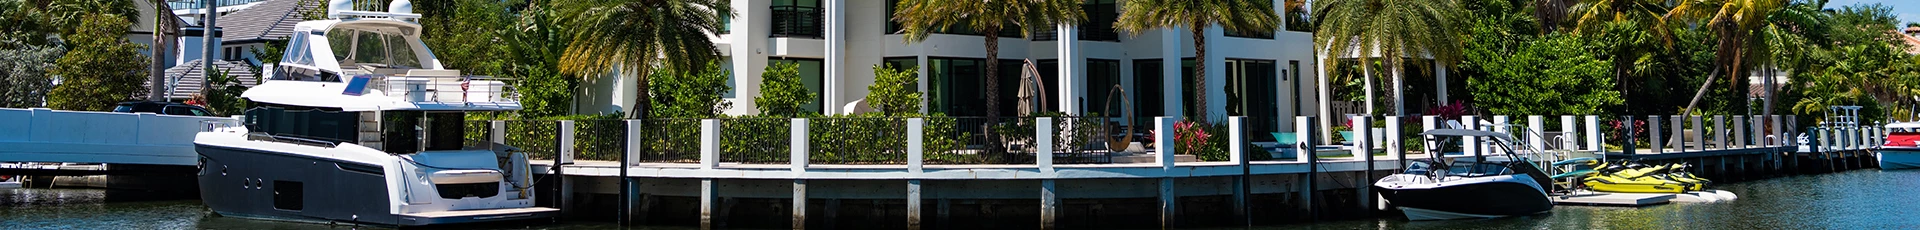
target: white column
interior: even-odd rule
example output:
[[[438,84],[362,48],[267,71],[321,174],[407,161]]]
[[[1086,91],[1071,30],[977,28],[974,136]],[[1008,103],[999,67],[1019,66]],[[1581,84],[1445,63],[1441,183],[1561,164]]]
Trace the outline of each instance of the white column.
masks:
[[[1586,128],[1586,139],[1587,143],[1586,150],[1591,151],[1602,152],[1605,150],[1604,145],[1604,136],[1600,131],[1600,125],[1598,116],[1594,115],[1587,115],[1586,114],[1584,124]]]
[[[1402,134],[1403,126],[1400,116],[1388,116],[1385,118],[1386,126],[1384,136],[1386,139],[1384,145],[1390,159],[1404,159],[1405,152],[1403,151],[1405,138]],[[1230,142],[1233,143],[1240,143],[1238,142]]]
[[[1435,152],[1435,149],[1440,149],[1436,142],[1432,142],[1432,136],[1419,135],[1423,142],[1423,146],[1422,152],[1428,154],[1444,154],[1439,152]],[[1430,115],[1422,116],[1422,127],[1421,131],[1422,133],[1436,129],[1439,117]]]
[[[719,120],[715,119],[703,119],[701,122],[700,145],[700,169],[713,169],[717,167],[720,151],[719,147],[720,143],[719,138]]]
[[[1058,81],[1056,92],[1059,101],[1055,104],[1059,106],[1059,110],[1071,115],[1080,115],[1081,99],[1085,97],[1090,88],[1085,85],[1087,81],[1084,74],[1085,63],[1077,36],[1078,27],[1072,25],[1061,24],[1056,26],[1057,42],[1056,48],[1058,57],[1057,79],[1047,79],[1051,81]],[[1086,108],[1090,111],[1096,108]]]
[[[1332,58],[1323,48],[1317,47],[1315,49],[1319,54],[1313,61],[1316,82],[1316,86],[1319,118],[1333,118],[1331,110],[1331,87],[1327,76],[1325,59]],[[1331,142],[1332,131],[1333,124],[1330,122],[1337,119],[1318,119],[1318,126],[1316,130],[1320,130],[1321,142]]]
[[[623,162],[623,166],[633,166],[637,162],[644,147],[644,141],[641,135],[644,131],[643,126],[644,120],[626,120],[627,129],[626,138],[627,136],[625,158],[627,161]]]
[[[1036,164],[1040,172],[1044,174],[1053,172],[1054,169],[1052,161],[1054,146],[1052,146],[1054,141],[1053,119],[1049,117],[1040,117],[1035,119],[1035,144],[1037,152],[1035,155]]]
[[[847,0],[825,0],[823,9],[826,11],[825,30],[823,34],[825,43],[823,89],[821,93],[824,98],[823,111],[829,114],[841,113],[844,93],[842,89],[843,81],[849,71],[846,67],[845,59],[849,56],[846,52],[846,30],[847,23],[845,15],[849,9],[846,5]]]
[[[908,118],[907,122],[908,126],[907,143],[908,172],[917,174],[923,172],[924,152],[924,133],[923,128],[925,123],[924,118]]]
[[[1527,144],[1536,150],[1546,150],[1546,140],[1544,140],[1544,117],[1540,115],[1528,115],[1527,120],[1526,135],[1523,137],[1528,140]]]
[[[1353,131],[1355,140],[1347,140],[1352,143],[1349,149],[1355,158],[1370,157],[1371,155],[1370,151],[1373,144],[1371,136],[1371,117],[1367,115],[1356,115],[1349,118],[1353,125]]]
[[[1234,162],[1242,167],[1249,167],[1244,163],[1246,159],[1243,145],[1237,143],[1244,143],[1245,138],[1243,125],[1245,117],[1241,116],[1229,116],[1227,121],[1228,127],[1228,149],[1230,157],[1230,161]]]
[[[1154,146],[1158,152],[1155,158],[1156,164],[1162,166],[1163,170],[1172,170],[1175,164],[1175,156],[1178,150],[1173,141],[1174,125],[1178,118],[1169,116],[1155,117],[1155,129]]]
[[[574,163],[575,150],[575,130],[574,121],[568,120],[558,121],[559,127],[558,153],[556,159],[558,164],[570,164]]]
[[[1578,123],[1574,116],[1570,115],[1563,115],[1560,117],[1561,121],[1561,129],[1562,133],[1561,138],[1561,149],[1574,150],[1582,149],[1579,142],[1580,133],[1576,127]]]
[[[1663,116],[1657,115],[1651,115],[1647,117],[1648,123],[1649,146],[1653,153],[1664,153],[1666,149],[1666,145],[1662,144],[1667,140],[1663,139],[1662,130],[1661,130],[1663,126],[1660,121],[1661,121]]]
[[[1690,116],[1690,121],[1691,127],[1694,131],[1693,135],[1686,138],[1693,140],[1696,144],[1691,149],[1697,151],[1701,151],[1705,150],[1705,144],[1707,143],[1704,137],[1704,133],[1708,132],[1704,128],[1704,124],[1702,116]]]
[[[1494,132],[1512,135],[1515,137],[1525,137],[1521,135],[1513,135],[1512,130],[1505,125],[1510,125],[1510,117],[1503,115],[1495,115],[1493,118],[1494,127],[1490,127]],[[1489,145],[1488,149],[1497,154],[1505,154],[1505,150]]]
[[[1483,153],[1481,151],[1479,138],[1463,138],[1462,145],[1463,153],[1468,156],[1479,156]],[[1460,122],[1464,129],[1479,130],[1484,130],[1478,123],[1478,117],[1471,115],[1462,116],[1462,117]]]
[[[1713,142],[1718,149],[1727,149],[1727,138],[1726,119],[1725,121],[1726,116],[1722,115],[1713,115],[1711,119],[1715,120],[1712,123],[1714,129],[1711,131],[1713,136]]]
[[[1748,147],[1747,124],[1747,117],[1743,115],[1736,115],[1731,119],[1734,123],[1730,126],[1732,129],[1732,138],[1733,140],[1731,145],[1736,146],[1739,148],[1746,148]]]
[[[801,118],[794,118],[790,120],[790,144],[790,162],[791,170],[796,173],[804,173],[809,164],[809,151],[810,151],[808,131],[809,124],[807,119]]]
[[[1181,63],[1183,38],[1182,29],[1176,28],[1161,29],[1162,39],[1161,49],[1162,69],[1161,79],[1163,116],[1177,118],[1184,116],[1183,109],[1185,102],[1182,87],[1184,80]]]

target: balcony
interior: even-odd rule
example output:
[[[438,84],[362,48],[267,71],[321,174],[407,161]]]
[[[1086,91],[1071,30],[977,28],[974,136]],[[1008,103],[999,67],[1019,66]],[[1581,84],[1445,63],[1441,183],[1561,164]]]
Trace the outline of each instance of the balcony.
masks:
[[[820,7],[806,6],[773,6],[771,21],[772,29],[770,37],[790,37],[821,38],[823,26]]]

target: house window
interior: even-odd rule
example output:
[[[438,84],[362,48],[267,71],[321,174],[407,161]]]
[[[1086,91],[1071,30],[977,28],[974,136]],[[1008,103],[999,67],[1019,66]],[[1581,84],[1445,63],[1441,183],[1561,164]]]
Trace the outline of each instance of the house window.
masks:
[[[926,95],[929,110],[952,116],[986,116],[986,105],[985,80],[994,79],[999,81],[1000,116],[1011,116],[1016,115],[1018,86],[1021,65],[1019,60],[1003,59],[999,61],[998,76],[991,78],[985,77],[985,59],[957,58],[929,58],[927,70],[928,91]]]
[[[1087,17],[1087,21],[1079,27],[1079,40],[1088,41],[1119,41],[1118,33],[1114,30],[1113,25],[1117,19],[1118,13],[1117,6],[1114,0],[1087,0],[1083,8]]]
[[[1279,76],[1277,72],[1277,66],[1273,60],[1259,60],[1229,59],[1225,61],[1227,77],[1227,97],[1225,102],[1230,116],[1245,116],[1249,120],[1257,122],[1274,121],[1279,118],[1278,114],[1279,102],[1278,96],[1275,91],[1278,87]],[[1249,133],[1265,133],[1277,131],[1274,126],[1262,124],[1249,126]],[[1256,136],[1253,138],[1262,140],[1271,138]]]
[[[1120,64],[1118,60],[1087,59],[1086,64],[1086,75],[1085,102],[1082,103],[1085,114],[1098,113],[1102,116],[1117,117],[1122,111],[1119,106],[1124,106],[1124,102],[1112,101],[1116,103],[1110,112],[1108,105],[1112,93],[1120,78]]]
[[[770,18],[772,29],[770,37],[797,37],[820,38],[822,33],[822,12],[819,0],[774,0],[771,7],[772,13]]]
[[[814,96],[809,103],[802,106],[803,110],[816,113],[824,111],[824,96],[830,92],[824,92],[824,74],[823,61],[819,59],[791,58],[781,57],[769,57],[774,58],[767,61],[769,65],[777,63],[782,63],[795,64],[801,81]]]
[[[1137,108],[1133,111],[1135,119],[1131,122],[1137,127],[1147,127],[1153,124],[1152,117],[1161,116],[1164,110],[1162,77],[1164,68],[1162,59],[1141,59],[1134,61],[1133,87],[1129,96],[1135,98],[1134,103]]]

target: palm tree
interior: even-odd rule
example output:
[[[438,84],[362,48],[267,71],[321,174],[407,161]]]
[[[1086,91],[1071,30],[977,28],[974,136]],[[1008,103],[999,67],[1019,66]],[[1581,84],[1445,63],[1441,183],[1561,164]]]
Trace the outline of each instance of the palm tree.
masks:
[[[1314,16],[1319,23],[1315,36],[1316,50],[1327,54],[1327,58],[1335,58],[1349,54],[1356,54],[1361,61],[1363,74],[1371,71],[1370,64],[1376,57],[1380,59],[1393,77],[1395,113],[1400,116],[1406,116],[1403,97],[1402,69],[1406,59],[1427,56],[1440,63],[1456,63],[1461,59],[1466,36],[1459,33],[1467,23],[1466,12],[1455,1],[1411,0],[1325,0],[1316,2]],[[1367,103],[1371,114],[1373,102],[1370,94]]]
[[[561,24],[573,32],[559,61],[560,72],[590,78],[595,75],[617,73],[637,77],[637,93],[642,96],[636,102],[630,117],[643,118],[649,109],[647,76],[658,68],[678,70],[700,70],[702,66],[722,58],[709,36],[725,25],[720,22],[725,17],[732,17],[731,2],[719,0],[562,0],[559,4]]]
[[[955,26],[970,28],[982,34],[986,54],[984,75],[986,88],[987,116],[992,117],[1000,116],[998,78],[992,77],[998,74],[998,32],[1005,28],[1037,28],[1062,24],[1075,26],[1086,18],[1085,13],[1081,6],[1082,0],[919,0],[901,0],[897,4],[892,18],[901,24],[905,42],[912,43],[924,41],[934,32],[946,31]],[[1031,30],[1023,30],[1021,35],[1030,36]]]
[[[1748,54],[1765,52],[1749,46],[1750,38],[1766,27],[1768,16],[1786,8],[1786,2],[1777,0],[1695,0],[1693,1],[1682,1],[1663,17],[1669,20],[1688,19],[1703,22],[1702,26],[1711,29],[1717,36],[1715,69],[1709,77],[1725,72],[1732,82],[1739,80]],[[1690,114],[1705,95],[1713,80],[1706,79],[1681,114]]]
[[[1192,102],[1190,113],[1195,121],[1207,124],[1206,73],[1206,43],[1205,28],[1211,25],[1220,25],[1224,30],[1242,33],[1271,34],[1278,28],[1279,17],[1274,11],[1271,1],[1223,0],[1133,0],[1125,3],[1114,25],[1115,29],[1131,34],[1137,35],[1151,29],[1161,28],[1170,29],[1181,27],[1187,28],[1192,35],[1195,49],[1196,66],[1194,71],[1192,95],[1186,95]]]
[[[1795,1],[1783,9],[1767,14],[1766,24],[1759,29],[1755,40],[1748,49],[1759,51],[1753,55],[1758,63],[1776,68],[1784,63],[1794,63],[1789,69],[1808,69],[1805,60],[1817,50],[1812,47],[1819,43],[1802,34],[1827,34],[1826,21],[1831,17],[1822,10],[1827,0],[1812,0],[1808,1]],[[1765,88],[1762,115],[1772,115],[1775,104],[1774,100],[1776,80],[1774,75],[1777,71],[1769,69],[1763,79]]]
[[[1632,91],[1629,87],[1636,60],[1650,51],[1651,40],[1658,40],[1662,46],[1670,44],[1673,37],[1663,16],[1666,11],[1665,0],[1589,0],[1576,4],[1569,9],[1571,15],[1575,15],[1573,33],[1583,35],[1601,35],[1616,40],[1610,46],[1612,58],[1612,68],[1615,79],[1623,93]]]

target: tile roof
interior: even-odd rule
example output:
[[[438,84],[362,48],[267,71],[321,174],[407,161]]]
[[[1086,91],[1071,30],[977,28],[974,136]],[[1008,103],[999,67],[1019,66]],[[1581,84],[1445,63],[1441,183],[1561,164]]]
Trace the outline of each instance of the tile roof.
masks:
[[[201,92],[201,85],[204,80],[205,71],[201,70],[202,60],[196,59],[180,65],[175,66],[166,70],[163,75],[168,82],[178,81],[168,99],[189,99],[195,94]],[[214,64],[216,69],[228,71],[230,75],[237,76],[241,85],[249,87],[257,85],[259,78],[256,73],[252,72],[251,65],[244,62],[220,60],[216,60]],[[142,86],[151,86],[149,82]],[[168,95],[164,91],[161,95]]]
[[[238,11],[224,15],[219,18],[221,22],[220,27],[225,31],[224,42],[231,43],[243,43],[260,40],[284,40],[291,33],[295,24],[304,20],[303,12],[319,7],[320,1],[286,0],[268,0]]]

